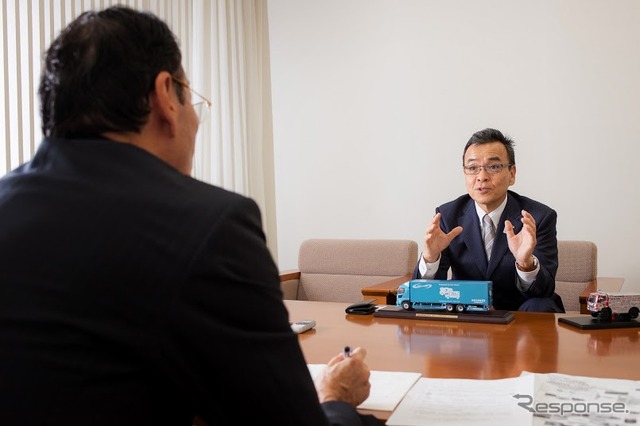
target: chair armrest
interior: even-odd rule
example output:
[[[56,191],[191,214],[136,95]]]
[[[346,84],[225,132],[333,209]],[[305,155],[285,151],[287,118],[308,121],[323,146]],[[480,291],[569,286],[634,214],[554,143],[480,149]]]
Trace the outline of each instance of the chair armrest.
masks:
[[[280,279],[281,282],[295,279],[299,279],[301,274],[299,270],[293,270],[281,271],[279,275]]]
[[[283,293],[283,299],[288,300],[298,300],[300,270],[289,270],[280,272],[280,281],[281,289]]]
[[[410,280],[412,275],[408,274],[403,276],[394,278],[386,281],[371,285],[367,287],[361,288],[361,292],[365,300],[376,299],[375,304],[387,304],[394,305],[396,302],[396,295],[398,286]]]

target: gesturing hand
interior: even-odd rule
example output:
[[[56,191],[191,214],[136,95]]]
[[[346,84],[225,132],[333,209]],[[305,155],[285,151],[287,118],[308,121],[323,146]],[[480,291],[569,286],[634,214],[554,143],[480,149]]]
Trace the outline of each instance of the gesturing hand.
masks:
[[[524,210],[522,210],[522,217],[521,221],[523,225],[521,231],[517,234],[515,234],[513,224],[508,220],[505,221],[505,231],[507,236],[508,246],[515,258],[517,263],[525,267],[532,265],[533,260],[532,255],[537,243],[536,232],[536,225],[535,220],[531,214]]]
[[[438,212],[433,218],[427,228],[424,239],[424,245],[423,258],[428,263],[432,263],[438,260],[441,252],[448,247],[453,239],[462,233],[463,229],[461,226],[457,226],[448,233],[443,232],[440,226],[441,213]]]

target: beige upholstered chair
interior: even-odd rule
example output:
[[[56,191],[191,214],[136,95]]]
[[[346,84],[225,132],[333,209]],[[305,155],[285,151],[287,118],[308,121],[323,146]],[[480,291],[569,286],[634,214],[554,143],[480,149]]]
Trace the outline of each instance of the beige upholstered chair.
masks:
[[[582,241],[558,240],[558,251],[559,263],[556,278],[556,293],[561,296],[566,312],[580,312],[579,299],[580,295],[592,281],[596,280],[597,272],[597,246],[592,241]]]
[[[361,288],[411,273],[417,262],[418,256],[418,244],[411,240],[351,239],[310,239],[302,242],[299,250],[298,270],[281,273],[281,285],[285,299],[344,302],[357,302],[363,299]]]

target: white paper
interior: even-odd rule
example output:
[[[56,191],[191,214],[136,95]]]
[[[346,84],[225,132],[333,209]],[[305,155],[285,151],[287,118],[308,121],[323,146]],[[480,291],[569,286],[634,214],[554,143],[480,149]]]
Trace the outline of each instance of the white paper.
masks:
[[[494,380],[420,378],[408,392],[387,421],[386,426],[469,426],[500,426],[504,425],[533,426],[559,425],[566,426],[594,425],[599,426],[627,426],[631,424],[640,424],[640,381],[575,376],[556,373],[538,374],[524,372],[520,377]]]
[[[388,411],[393,411],[398,404],[413,385],[421,377],[421,373],[413,372],[379,371],[372,369],[370,378],[371,388],[370,395],[358,408],[362,409]],[[325,364],[307,364],[314,381],[325,366]]]
[[[512,395],[532,392],[534,379],[532,375],[513,378],[493,380],[420,378],[412,387],[386,422],[386,426],[479,426],[530,425],[532,421],[532,413],[519,406]]]
[[[626,425],[640,424],[640,381],[586,377],[567,375],[556,373],[536,374],[535,385],[535,406],[530,407],[536,411],[533,422],[533,426],[541,426],[549,424],[561,424],[565,426],[600,425]]]

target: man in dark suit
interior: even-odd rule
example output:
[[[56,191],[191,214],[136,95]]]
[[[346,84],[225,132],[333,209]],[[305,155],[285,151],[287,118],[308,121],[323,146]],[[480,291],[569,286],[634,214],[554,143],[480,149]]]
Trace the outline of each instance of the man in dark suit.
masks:
[[[475,133],[466,144],[463,154],[463,168],[468,194],[440,206],[427,228],[424,240],[424,250],[413,274],[413,278],[446,279],[450,268],[452,278],[462,280],[488,280],[493,282],[493,300],[495,309],[547,312],[565,312],[561,299],[555,292],[555,277],[558,265],[558,254],[556,232],[557,212],[545,205],[507,189],[515,183],[516,169],[513,141],[496,129],[485,129]]]
[[[370,386],[364,348],[356,348],[347,359],[338,347],[321,379],[314,385],[296,336],[291,329],[279,284],[278,271],[266,246],[258,205],[251,199],[193,179],[190,175],[199,120],[195,110],[196,95],[186,79],[177,42],[167,25],[153,15],[122,7],[83,14],[62,31],[47,52],[39,89],[44,137],[33,159],[0,179],[0,425],[155,425],[189,426],[196,415],[208,424],[349,425],[380,424],[374,417],[360,415],[355,408],[369,396]]]

